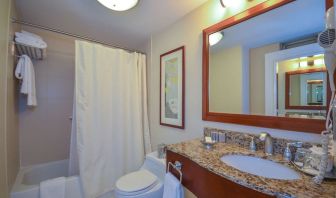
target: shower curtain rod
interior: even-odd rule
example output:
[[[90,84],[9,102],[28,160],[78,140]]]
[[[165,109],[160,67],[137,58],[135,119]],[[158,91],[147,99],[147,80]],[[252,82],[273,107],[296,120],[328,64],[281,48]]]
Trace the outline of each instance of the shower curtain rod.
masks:
[[[67,32],[61,30],[48,27],[31,23],[13,18],[11,18],[13,24],[14,23],[15,23],[32,27],[48,31],[76,38],[100,44],[114,48],[122,49],[127,51],[130,52],[138,52],[136,53],[146,54],[146,53],[132,49],[128,49],[114,44],[108,43],[91,38],[87,36],[83,36]]]

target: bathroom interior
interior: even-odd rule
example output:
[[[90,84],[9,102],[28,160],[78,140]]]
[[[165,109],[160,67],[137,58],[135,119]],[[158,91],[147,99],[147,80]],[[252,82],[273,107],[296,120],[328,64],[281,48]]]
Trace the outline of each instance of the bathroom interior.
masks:
[[[290,198],[336,198],[336,105],[335,101],[336,37],[336,16],[334,8],[335,0],[89,0],[0,0],[0,198],[225,198],[246,198],[267,197]]]

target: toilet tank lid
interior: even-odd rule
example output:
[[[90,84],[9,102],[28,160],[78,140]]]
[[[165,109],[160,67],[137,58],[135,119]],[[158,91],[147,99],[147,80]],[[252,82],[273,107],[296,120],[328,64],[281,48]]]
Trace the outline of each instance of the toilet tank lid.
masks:
[[[158,156],[158,152],[156,151],[149,153],[146,155],[146,159],[154,162],[157,163],[161,164],[165,166],[166,162],[166,159],[164,158],[160,159]]]

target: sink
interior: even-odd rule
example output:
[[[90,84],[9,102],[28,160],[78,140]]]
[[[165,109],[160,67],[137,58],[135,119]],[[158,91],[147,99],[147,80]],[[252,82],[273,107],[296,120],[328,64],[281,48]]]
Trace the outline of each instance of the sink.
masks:
[[[261,176],[267,178],[285,180],[293,180],[298,179],[301,177],[300,176],[297,172],[290,168],[284,165],[268,160],[257,157],[241,155],[226,155],[222,157],[221,156],[221,161],[228,165],[233,167],[241,171],[249,173],[254,175]]]

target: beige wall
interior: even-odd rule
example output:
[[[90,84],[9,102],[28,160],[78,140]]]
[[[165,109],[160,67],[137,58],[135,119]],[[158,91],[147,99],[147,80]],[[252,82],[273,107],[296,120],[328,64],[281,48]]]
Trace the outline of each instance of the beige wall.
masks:
[[[292,75],[290,78],[290,90],[291,94],[289,98],[289,104],[293,106],[300,106],[301,102],[300,95],[301,91],[300,84],[301,86],[300,79],[300,75]],[[284,95],[283,93],[282,95]]]
[[[226,48],[217,52],[210,53],[209,62],[210,65],[209,70],[210,82],[209,88],[210,92],[209,97],[209,110],[213,112],[242,113],[242,109],[243,105],[242,102],[243,84],[242,86],[243,78],[242,80],[243,64],[242,62],[243,58],[243,52],[241,46],[237,46],[230,48]]]
[[[18,98],[18,82],[14,75],[14,72],[16,64],[16,60],[17,60],[15,56],[13,56],[12,45],[10,45],[9,48],[7,68],[7,107],[6,111],[7,119],[6,121],[7,125],[7,149],[8,157],[7,155],[8,177],[8,183],[10,187],[14,184],[18,171],[20,167],[19,139],[19,121]],[[14,40],[14,33],[20,30],[20,26],[16,24],[10,23],[10,40]],[[10,1],[12,2],[11,11],[11,17],[17,17],[16,10],[14,5],[14,1]]]
[[[7,151],[6,144],[6,82],[7,60],[7,56],[8,34],[9,28],[8,19],[10,7],[10,0],[1,0],[0,3],[0,72],[0,95],[1,93],[0,102],[0,197],[3,198],[7,197],[8,188],[7,183],[7,156],[6,149]]]
[[[16,81],[13,77],[14,63],[14,58],[11,52],[9,54],[12,44],[12,43],[8,41],[12,40],[13,32],[18,27],[11,24],[10,21],[9,16],[15,16],[15,11],[12,0],[1,0],[0,5],[0,77],[0,95],[1,93],[0,102],[0,198],[8,197],[8,194],[16,177],[19,167],[19,155],[18,127],[18,122],[16,86]]]
[[[258,133],[261,131],[268,131],[274,136],[300,140],[315,141],[319,141],[319,135],[271,129],[266,129],[254,127],[212,122],[208,122],[202,121],[202,30],[207,27],[240,11],[229,8],[225,10],[220,6],[219,1],[215,0],[209,0],[208,2],[190,13],[183,18],[160,33],[153,35],[147,46],[147,53],[152,61],[149,67],[149,103],[150,121],[151,139],[154,150],[159,143],[174,143],[193,138],[202,136],[204,126],[214,127],[244,132]],[[159,97],[160,89],[159,85],[160,71],[160,54],[183,45],[186,47],[186,73],[185,78],[186,82],[185,97],[186,103],[185,110],[185,129],[183,130],[159,125]],[[255,4],[261,1],[251,1]]]
[[[25,166],[53,161],[60,160],[68,158],[71,127],[71,122],[69,118],[72,114],[73,92],[74,86],[75,50],[74,39],[57,34],[22,26],[22,29],[41,35],[48,45],[47,52],[47,58],[41,61],[34,61],[36,79],[37,101],[38,105],[35,109],[26,108],[26,104],[25,97],[20,97],[20,139],[21,165]]]
[[[265,115],[265,56],[266,54],[271,52],[278,51],[280,48],[279,44],[271,44],[273,45],[262,46],[262,47],[250,49],[250,113],[253,114]]]

